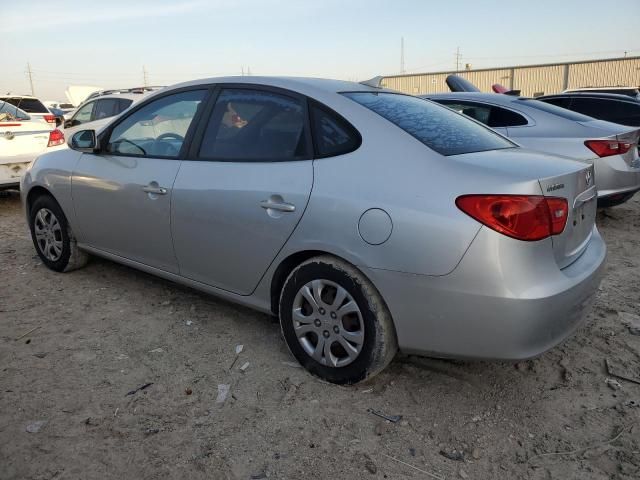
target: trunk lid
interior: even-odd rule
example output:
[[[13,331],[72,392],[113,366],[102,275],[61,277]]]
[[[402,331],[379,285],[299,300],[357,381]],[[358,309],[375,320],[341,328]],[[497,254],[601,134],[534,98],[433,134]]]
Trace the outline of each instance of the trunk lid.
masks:
[[[565,268],[578,258],[586,248],[590,241],[596,217],[597,201],[597,191],[595,187],[593,165],[585,165],[583,169],[569,173],[539,179],[540,186],[544,195],[548,197],[556,197],[565,198],[568,203],[568,218],[562,234],[552,236],[553,249],[556,262],[560,268]]]

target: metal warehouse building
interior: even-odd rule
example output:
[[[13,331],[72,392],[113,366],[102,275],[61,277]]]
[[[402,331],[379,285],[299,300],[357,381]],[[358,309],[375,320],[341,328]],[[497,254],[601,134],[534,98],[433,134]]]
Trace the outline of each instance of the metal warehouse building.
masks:
[[[505,67],[499,68],[414,74],[407,74],[383,77],[382,86],[410,94],[424,94],[450,91],[444,81],[448,75],[455,73],[467,79],[477,86],[481,91],[490,92],[493,84],[499,83],[511,89],[520,90],[523,96],[531,96],[558,93],[568,88],[611,86],[640,86],[640,56],[564,63]]]

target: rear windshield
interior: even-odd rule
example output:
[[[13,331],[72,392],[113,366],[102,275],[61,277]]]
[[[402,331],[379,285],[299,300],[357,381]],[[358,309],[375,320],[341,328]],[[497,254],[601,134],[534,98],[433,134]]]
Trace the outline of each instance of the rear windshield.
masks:
[[[594,120],[593,118],[567,109],[551,104],[545,102],[527,98],[520,98],[516,100],[518,101],[526,102],[527,106],[555,115],[556,115],[569,120],[581,122],[586,122]]]
[[[30,118],[25,112],[19,109],[13,105],[4,101],[0,100],[0,122],[5,121],[7,122],[19,120],[29,120]]]
[[[407,95],[382,92],[350,92],[342,94],[373,111],[410,134],[430,148],[439,153],[446,156],[490,150],[510,148],[516,147],[513,143],[505,139],[486,127],[465,117],[447,108],[429,101]]]
[[[48,109],[37,99],[30,98],[12,97],[3,98],[2,99],[28,113],[49,113]]]

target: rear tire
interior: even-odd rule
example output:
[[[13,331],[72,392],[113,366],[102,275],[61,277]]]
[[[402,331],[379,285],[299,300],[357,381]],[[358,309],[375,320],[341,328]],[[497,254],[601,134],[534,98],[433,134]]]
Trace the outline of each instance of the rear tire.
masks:
[[[329,256],[320,256],[309,259],[294,269],[285,281],[280,298],[279,307],[281,328],[290,351],[303,366],[313,374],[332,383],[343,384],[353,384],[371,377],[383,370],[393,359],[398,349],[395,329],[389,312],[383,300],[371,282],[355,267],[339,259]]]
[[[87,263],[89,255],[78,248],[76,239],[61,208],[54,198],[49,195],[42,195],[34,201],[29,213],[29,225],[33,242],[39,257],[49,269],[59,272],[68,272],[83,267]]]

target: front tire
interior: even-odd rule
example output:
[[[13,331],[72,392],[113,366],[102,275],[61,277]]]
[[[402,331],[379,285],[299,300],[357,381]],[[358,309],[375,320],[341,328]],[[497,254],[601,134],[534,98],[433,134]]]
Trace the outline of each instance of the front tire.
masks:
[[[66,272],[80,268],[88,262],[88,254],[78,248],[75,237],[62,210],[54,198],[48,195],[42,195],[36,199],[31,207],[29,217],[29,225],[33,242],[39,257],[49,269],[59,272]]]
[[[313,374],[333,383],[342,384],[353,384],[373,376],[381,371],[390,363],[398,349],[395,329],[389,312],[382,298],[370,281],[352,265],[331,256],[322,256],[309,259],[294,269],[286,280],[280,295],[279,312],[282,331],[290,351],[303,366]]]

